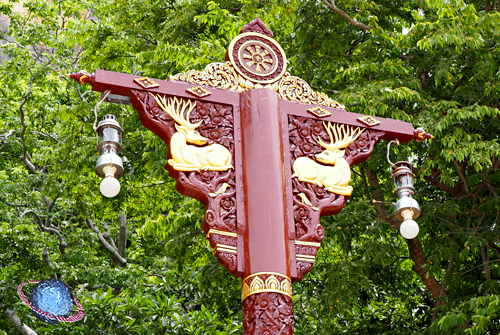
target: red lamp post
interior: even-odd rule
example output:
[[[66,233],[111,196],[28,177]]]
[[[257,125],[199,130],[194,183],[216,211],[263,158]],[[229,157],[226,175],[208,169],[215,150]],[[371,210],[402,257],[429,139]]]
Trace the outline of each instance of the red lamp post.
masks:
[[[344,107],[324,94],[313,91],[305,81],[286,72],[286,55],[273,38],[273,33],[257,18],[244,27],[228,48],[226,62],[209,64],[204,71],[190,71],[176,75],[165,81],[100,70],[92,74],[81,72],[70,76],[81,84],[90,84],[94,90],[128,97],[144,125],[169,144],[167,171],[177,180],[176,187],[180,193],[198,199],[206,207],[203,228],[218,260],[231,274],[242,278],[242,296],[245,334],[293,334],[292,282],[299,281],[312,267],[325,232],[319,221],[320,216],[337,214],[344,206],[352,191],[350,166],[361,163],[369,157],[375,144],[381,139],[405,142],[430,138],[424,131],[404,122],[346,112]]]

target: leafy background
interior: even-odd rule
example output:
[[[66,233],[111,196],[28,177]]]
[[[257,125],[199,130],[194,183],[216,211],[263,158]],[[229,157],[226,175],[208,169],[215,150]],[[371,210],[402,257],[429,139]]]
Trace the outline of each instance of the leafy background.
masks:
[[[435,140],[396,147],[390,159],[411,159],[416,177],[416,197],[422,208],[419,238],[407,242],[400,236],[390,203],[395,201],[384,142],[377,146],[369,161],[353,168],[353,194],[340,215],[321,219],[326,232],[315,266],[302,282],[294,284],[295,334],[498,334],[500,330],[499,206],[500,168],[499,124],[500,76],[500,1],[424,0],[260,1],[88,0],[1,2],[4,23],[0,72],[0,313],[0,334],[16,334],[15,318],[39,334],[242,334],[239,280],[228,275],[213,257],[201,231],[202,207],[195,201],[178,195],[165,169],[166,145],[142,127],[135,111],[129,106],[103,104],[98,111],[99,118],[108,113],[116,115],[124,128],[125,173],[120,179],[122,190],[114,200],[100,197],[95,169],[97,139],[92,127],[99,94],[66,78],[62,74],[99,68],[162,79],[177,73],[223,60],[226,48],[242,27],[257,16],[268,25],[288,55],[289,71],[347,106],[347,111],[407,121],[434,134]],[[54,275],[68,283],[87,310],[86,318],[75,324],[46,325],[36,320],[16,295],[17,284],[30,279],[42,279]]]

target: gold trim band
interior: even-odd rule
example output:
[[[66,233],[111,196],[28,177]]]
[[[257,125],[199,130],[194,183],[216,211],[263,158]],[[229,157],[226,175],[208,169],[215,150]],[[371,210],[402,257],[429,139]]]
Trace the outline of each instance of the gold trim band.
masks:
[[[246,280],[256,276],[265,275],[271,275],[280,276],[285,278],[291,281],[291,279],[287,276],[283,274],[275,272],[259,272],[250,275],[245,278],[242,282],[245,282]]]
[[[249,296],[258,293],[268,292],[272,292],[286,295],[292,298],[292,290],[291,279],[283,274],[271,272],[259,272],[246,277],[242,282],[242,300],[244,300]],[[258,276],[269,275],[265,281]],[[249,279],[252,279],[250,285],[245,282]]]
[[[217,244],[215,248],[213,253],[214,255],[218,252],[222,252],[229,253],[237,254],[237,247],[233,246],[226,245],[222,244]]]
[[[298,245],[312,246],[316,247],[320,247],[321,245],[321,243],[314,242],[300,241],[295,240],[295,244]]]
[[[296,261],[302,261],[314,263],[315,261],[315,256],[307,255],[297,254],[296,257]]]
[[[206,238],[209,238],[210,234],[215,234],[228,236],[233,237],[237,237],[237,234],[232,232],[222,231],[214,229],[210,229],[206,235]]]

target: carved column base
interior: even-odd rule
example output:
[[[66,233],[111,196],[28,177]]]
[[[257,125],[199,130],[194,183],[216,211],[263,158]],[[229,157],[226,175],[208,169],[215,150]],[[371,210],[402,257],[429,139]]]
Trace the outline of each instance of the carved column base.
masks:
[[[243,302],[243,315],[244,319],[243,323],[244,331],[244,335],[293,335],[293,313],[292,300],[289,296],[278,293],[269,293],[257,293],[246,298]]]
[[[243,315],[243,319],[244,335],[293,335],[293,311],[291,285],[291,279],[285,276],[277,273],[257,273],[249,276],[242,281]]]

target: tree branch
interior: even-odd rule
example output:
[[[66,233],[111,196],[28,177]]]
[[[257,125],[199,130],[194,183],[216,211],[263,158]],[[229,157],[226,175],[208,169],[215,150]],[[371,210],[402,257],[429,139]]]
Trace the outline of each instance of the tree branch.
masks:
[[[88,218],[85,219],[85,220],[88,227],[98,236],[100,243],[115,259],[118,262],[119,266],[124,267],[127,265],[127,260],[122,257],[118,252],[117,249],[112,247],[106,240],[103,236],[94,222]]]
[[[21,159],[28,169],[33,172],[37,171],[36,167],[32,164],[28,158],[28,152],[25,139],[24,137],[27,126],[25,119],[25,113],[24,106],[28,100],[30,95],[32,94],[33,82],[36,76],[32,75],[29,80],[29,88],[25,95],[23,96],[23,100],[20,105],[19,108],[21,116],[21,122],[22,130],[21,128],[20,138],[23,150],[23,154]]]
[[[102,225],[105,231],[103,235],[103,237],[107,239],[112,247],[115,249],[116,249],[116,246],[114,241],[111,235],[108,224],[106,222],[102,222]]]
[[[375,204],[378,216],[379,219],[388,222],[390,226],[394,229],[398,229],[400,224],[394,217],[386,208],[382,190],[381,190],[379,185],[378,178],[375,171],[374,171],[367,165],[365,165],[366,174],[368,178],[368,182],[373,189],[373,199],[376,200]]]
[[[53,268],[53,266],[50,260],[50,256],[47,249],[44,248],[42,251],[42,259],[47,266],[51,268]]]
[[[449,264],[448,264],[444,279],[443,280],[439,294],[439,298],[436,304],[436,308],[437,307],[443,304],[444,304],[444,300],[441,300],[441,296],[444,295],[447,283],[447,280],[449,275],[451,271],[452,265],[454,264],[455,260],[455,256],[453,253],[450,258]],[[437,308],[433,311],[432,321],[436,320],[437,314]]]
[[[127,226],[126,215],[127,214],[123,213],[119,215],[120,225],[119,231],[118,246],[118,253],[123,257],[125,257],[125,252],[127,240]]]
[[[322,0],[329,9],[342,16],[343,17],[353,25],[359,28],[361,28],[369,31],[373,28],[372,27],[359,22],[352,18],[346,13],[337,7],[336,8],[335,1],[331,0],[331,3],[325,0]]]
[[[458,164],[458,163],[456,159],[453,160],[453,161],[461,181],[462,181],[466,194],[470,193],[469,192],[469,190],[467,186],[467,181],[464,175],[465,169],[466,164],[462,164],[462,169]]]
[[[10,320],[22,334],[27,335],[38,335],[35,331],[26,325],[22,323],[21,319],[19,317],[14,310],[7,309],[6,308],[5,313]]]
[[[489,246],[487,245],[483,246],[485,247],[481,247],[481,251],[483,262],[484,269],[486,278],[488,281],[491,281],[491,272],[489,266],[490,261],[489,250]],[[488,290],[485,290],[484,295],[487,295]]]
[[[5,140],[15,132],[14,130],[9,130],[7,133],[0,135],[0,139],[1,139]]]
[[[46,137],[53,140],[54,141],[58,143],[59,143],[59,140],[53,136],[49,134],[42,132],[35,131],[31,131],[32,133],[40,135],[44,137]]]

